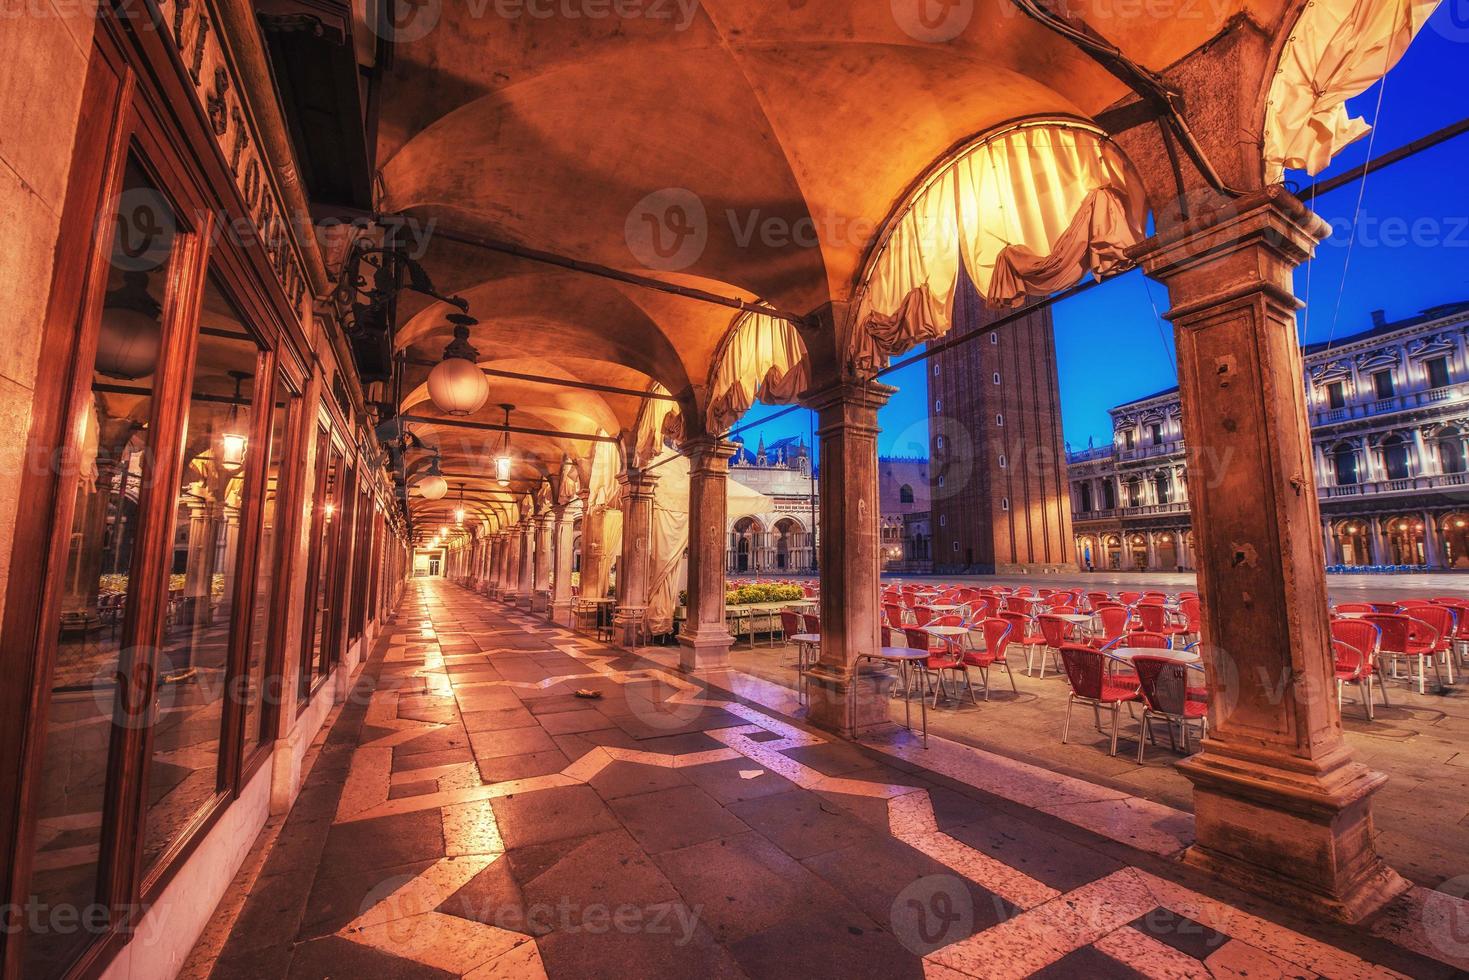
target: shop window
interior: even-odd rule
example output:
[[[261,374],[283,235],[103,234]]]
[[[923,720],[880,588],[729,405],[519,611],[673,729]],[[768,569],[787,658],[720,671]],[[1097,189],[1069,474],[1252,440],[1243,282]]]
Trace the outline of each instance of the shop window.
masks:
[[[311,545],[306,588],[307,604],[305,629],[303,633],[303,660],[299,680],[299,707],[303,709],[313,690],[329,670],[333,613],[332,592],[338,566],[335,544],[338,539],[342,470],[341,452],[332,445],[329,429],[321,425],[317,432],[317,462],[312,503]]]
[[[279,505],[285,471],[285,455],[297,396],[281,377],[276,376],[269,415],[268,444],[262,449],[266,468],[262,483],[261,521],[249,636],[249,652],[246,663],[245,703],[246,707],[245,744],[247,748],[260,742],[265,734],[262,722],[265,704],[263,697],[273,706],[279,703],[279,683],[267,689],[265,675],[273,630],[277,627],[275,617],[282,611],[275,606],[275,588],[278,579],[277,566],[280,560],[280,523],[287,516]]]
[[[220,747],[225,717],[225,696],[231,681],[231,653],[238,599],[248,594],[239,581],[246,481],[256,453],[250,451],[255,380],[261,350],[245,327],[244,318],[211,275],[204,293],[188,406],[183,458],[174,498],[174,547],[163,610],[163,625],[155,670],[154,713],[143,847],[144,867],[151,866],[222,788]]]
[[[1382,370],[1372,374],[1375,395],[1376,399],[1389,399],[1395,394],[1392,374],[1390,370]]]
[[[130,642],[136,632],[135,609],[147,567],[139,560],[144,541],[143,524],[154,478],[156,434],[152,427],[156,374],[166,325],[163,314],[184,240],[172,209],[135,159],[128,159],[118,200],[128,207],[114,218],[115,236],[100,320],[80,325],[83,333],[94,330],[98,341],[92,362],[77,367],[92,382],[71,431],[78,433],[80,462],[71,486],[62,489],[73,501],[69,528],[57,527],[70,541],[59,598],[50,699],[40,766],[34,781],[39,827],[33,846],[29,901],[39,908],[90,911],[104,894],[104,814],[110,752],[121,729],[110,724],[116,701],[138,699],[125,689],[129,681],[145,676],[146,647]],[[20,976],[49,977],[62,975],[106,924],[106,913],[90,928],[32,930],[26,934]]]

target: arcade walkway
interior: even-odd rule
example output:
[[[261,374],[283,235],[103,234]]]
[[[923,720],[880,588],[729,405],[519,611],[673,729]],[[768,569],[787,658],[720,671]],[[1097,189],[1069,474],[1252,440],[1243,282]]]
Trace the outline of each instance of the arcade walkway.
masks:
[[[975,787],[995,779],[938,742],[927,754],[902,741],[862,747],[813,732],[760,701],[788,707],[771,685],[727,673],[723,680],[749,697],[697,684],[648,660],[605,647],[442,581],[415,579],[321,745],[302,795],[289,816],[269,826],[181,975],[219,978],[466,977],[973,976],[1445,976],[1451,969],[1362,930],[1306,923],[1206,882],[1177,863],[1165,826],[1135,848]],[[949,776],[904,761],[919,754]]]

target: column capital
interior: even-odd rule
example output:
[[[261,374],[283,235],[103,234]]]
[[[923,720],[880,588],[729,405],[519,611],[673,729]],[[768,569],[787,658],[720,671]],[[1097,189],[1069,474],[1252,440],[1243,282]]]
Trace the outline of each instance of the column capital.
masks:
[[[652,474],[643,469],[630,469],[617,476],[618,482],[628,497],[651,497],[657,484],[659,478],[656,474]]]
[[[736,443],[716,436],[700,435],[685,439],[678,447],[680,452],[692,461],[700,457],[709,457],[717,459],[727,459],[732,457],[738,448]]]
[[[851,380],[843,380],[818,389],[809,390],[801,394],[800,403],[810,409],[821,412],[838,405],[848,405],[875,411],[885,405],[899,389],[895,387],[874,381],[863,383]]]
[[[1316,244],[1330,234],[1330,226],[1286,190],[1277,185],[1239,199],[1158,234],[1128,249],[1128,256],[1139,263],[1147,275],[1169,286],[1171,307],[1163,316],[1181,328],[1217,316],[1220,306],[1245,296],[1262,293],[1292,314],[1301,304],[1294,294],[1290,271],[1312,256]],[[1264,255],[1275,262],[1262,261]],[[1187,274],[1206,272],[1196,277]]]

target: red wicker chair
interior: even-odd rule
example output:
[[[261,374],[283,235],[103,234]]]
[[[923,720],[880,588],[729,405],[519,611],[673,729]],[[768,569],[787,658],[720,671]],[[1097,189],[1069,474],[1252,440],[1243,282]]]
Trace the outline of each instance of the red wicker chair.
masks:
[[[1077,702],[1092,705],[1100,727],[1100,708],[1109,708],[1113,714],[1109,755],[1116,756],[1121,704],[1137,701],[1138,689],[1136,685],[1116,683],[1109,669],[1111,659],[1105,654],[1084,645],[1067,643],[1060,648],[1061,659],[1071,688],[1068,698],[1062,737],[1063,744],[1068,742],[1072,706]]]
[[[1167,722],[1172,749],[1178,751],[1178,743],[1174,736],[1174,724],[1180,729],[1184,754],[1190,753],[1189,743],[1190,723],[1197,721],[1200,726],[1200,739],[1207,737],[1207,692],[1203,687],[1189,686],[1191,667],[1180,661],[1159,656],[1139,655],[1132,660],[1139,680],[1139,693],[1144,705],[1140,726],[1137,761],[1142,764],[1145,746],[1151,734],[1151,719],[1160,716]]]

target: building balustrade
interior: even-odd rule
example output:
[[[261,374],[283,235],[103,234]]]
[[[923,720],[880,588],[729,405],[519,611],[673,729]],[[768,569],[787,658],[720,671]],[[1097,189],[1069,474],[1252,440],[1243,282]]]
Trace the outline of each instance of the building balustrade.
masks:
[[[1436,475],[1383,480],[1335,486],[1318,486],[1318,495],[1325,499],[1385,494],[1417,492],[1447,488],[1469,486],[1469,473],[1451,473]]]
[[[1354,419],[1365,418],[1446,402],[1452,402],[1469,399],[1469,383],[1459,383],[1435,388],[1406,392],[1390,397],[1346,405],[1342,407],[1314,412],[1315,425],[1326,425]]]

